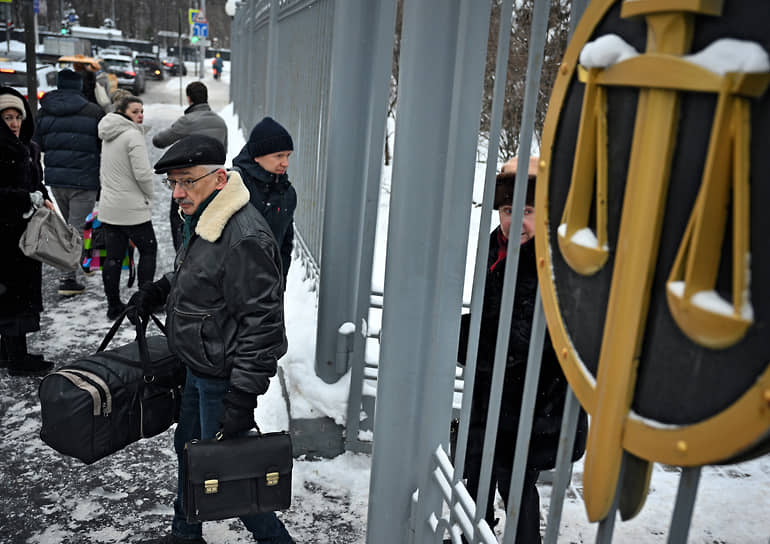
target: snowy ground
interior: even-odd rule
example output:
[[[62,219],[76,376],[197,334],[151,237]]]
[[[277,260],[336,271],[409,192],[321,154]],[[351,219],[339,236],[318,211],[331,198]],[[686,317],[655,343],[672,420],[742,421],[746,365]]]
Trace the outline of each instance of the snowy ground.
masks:
[[[0,373],[0,544],[136,543],[164,534],[169,528],[175,487],[176,461],[172,446],[172,430],[152,439],[141,441],[89,467],[53,451],[39,439],[40,413],[37,395],[38,378],[16,378]],[[279,514],[298,543],[315,544],[365,543],[370,455],[346,453],[332,460],[294,460],[293,507]],[[704,468],[689,541],[695,543],[770,544],[770,456],[738,465]],[[60,298],[56,293],[57,271],[45,266],[43,283],[45,304],[41,332],[30,336],[31,351],[42,352],[58,365],[94,351],[109,327],[100,275],[86,277],[87,293],[74,298]],[[328,399],[344,398],[344,387],[328,388],[313,375],[313,365],[316,295],[307,282],[298,260],[290,270],[286,302],[289,353],[281,360],[292,396],[292,406],[306,405],[307,410],[337,418],[346,410]],[[616,524],[615,543],[664,543],[679,477],[677,468],[655,465],[648,501],[639,516],[630,522]],[[178,79],[149,83],[145,109],[150,159],[153,164],[163,153],[149,144],[153,133],[166,127],[184,111],[178,104]],[[560,542],[586,543],[595,541],[596,525],[587,522],[582,502],[582,464],[578,462],[564,510]],[[158,182],[153,220],[160,247],[156,277],[170,268],[173,256],[168,226],[169,192]],[[228,65],[220,83],[207,78],[213,108],[224,116],[230,127],[229,158],[235,155],[244,143],[227,97]],[[288,417],[276,378],[255,414],[263,431],[287,429]],[[234,544],[252,541],[238,520],[205,523],[204,535],[209,543]],[[541,485],[541,502],[545,514],[550,487]],[[115,342],[132,340],[131,330],[125,326]],[[122,286],[124,301],[131,295],[124,271]],[[387,214],[387,198],[382,199],[381,211]],[[194,78],[184,78],[183,85]]]

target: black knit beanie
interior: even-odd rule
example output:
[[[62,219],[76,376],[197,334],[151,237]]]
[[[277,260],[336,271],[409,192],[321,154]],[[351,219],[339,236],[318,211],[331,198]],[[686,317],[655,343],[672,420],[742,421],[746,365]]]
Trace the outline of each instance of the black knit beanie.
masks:
[[[83,85],[83,79],[81,75],[69,69],[63,69],[57,73],[57,89],[69,89],[71,90],[82,91]]]
[[[264,117],[252,130],[246,145],[249,153],[252,158],[266,155],[282,151],[289,151],[293,150],[293,142],[291,137],[284,127],[270,117]]]

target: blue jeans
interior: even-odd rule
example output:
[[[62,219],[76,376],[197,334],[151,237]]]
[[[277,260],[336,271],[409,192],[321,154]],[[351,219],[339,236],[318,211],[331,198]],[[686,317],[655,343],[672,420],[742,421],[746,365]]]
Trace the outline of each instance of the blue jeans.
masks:
[[[213,438],[220,427],[219,422],[223,412],[222,400],[229,386],[228,380],[195,376],[188,369],[184,391],[182,397],[180,414],[174,437],[174,445],[178,460],[178,482],[177,497],[174,504],[174,517],[171,530],[175,536],[184,539],[200,538],[202,534],[202,524],[187,524],[183,508],[184,475],[183,464],[183,453],[185,444],[191,440]],[[245,516],[240,518],[246,527],[254,536],[256,542],[263,544],[295,544],[282,523],[273,512]]]

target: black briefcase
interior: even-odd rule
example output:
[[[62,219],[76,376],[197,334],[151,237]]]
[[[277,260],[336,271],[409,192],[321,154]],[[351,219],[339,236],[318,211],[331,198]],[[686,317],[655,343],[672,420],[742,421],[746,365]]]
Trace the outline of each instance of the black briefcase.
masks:
[[[287,509],[291,505],[292,451],[291,439],[287,431],[252,435],[231,439],[194,440],[186,443],[184,453],[184,506],[188,523],[198,523],[203,521],[224,519],[265,512]]]
[[[140,439],[154,436],[168,429],[178,418],[185,375],[184,365],[170,352],[165,335],[145,336],[146,323],[137,325],[137,340],[113,349],[106,349],[123,320],[124,314],[113,325],[96,352],[61,367],[44,377],[39,387],[42,425],[40,435],[44,442],[59,452],[90,464]],[[165,333],[163,325],[153,316],[156,325]]]

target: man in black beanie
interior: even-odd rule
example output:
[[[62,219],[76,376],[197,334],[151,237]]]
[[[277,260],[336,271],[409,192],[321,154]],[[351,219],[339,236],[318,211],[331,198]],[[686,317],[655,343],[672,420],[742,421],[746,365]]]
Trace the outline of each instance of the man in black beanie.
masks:
[[[83,93],[83,79],[80,74],[65,68],[57,74],[57,90],[47,93],[41,100],[34,139],[44,153],[45,177],[46,184],[52,188],[53,195],[64,218],[73,226],[82,231],[87,216],[93,211],[100,183],[99,178],[101,147],[101,141],[98,136],[98,123],[106,113],[98,105],[88,101]],[[75,271],[61,274],[58,293],[64,296],[70,296],[82,293],[86,287],[78,281]]]
[[[285,286],[290,263],[294,237],[293,218],[297,203],[297,195],[286,173],[293,148],[292,138],[284,127],[270,117],[265,117],[253,128],[247,142],[233,162],[233,167],[239,171],[250,193],[250,202],[264,216],[275,237],[280,251]]]

